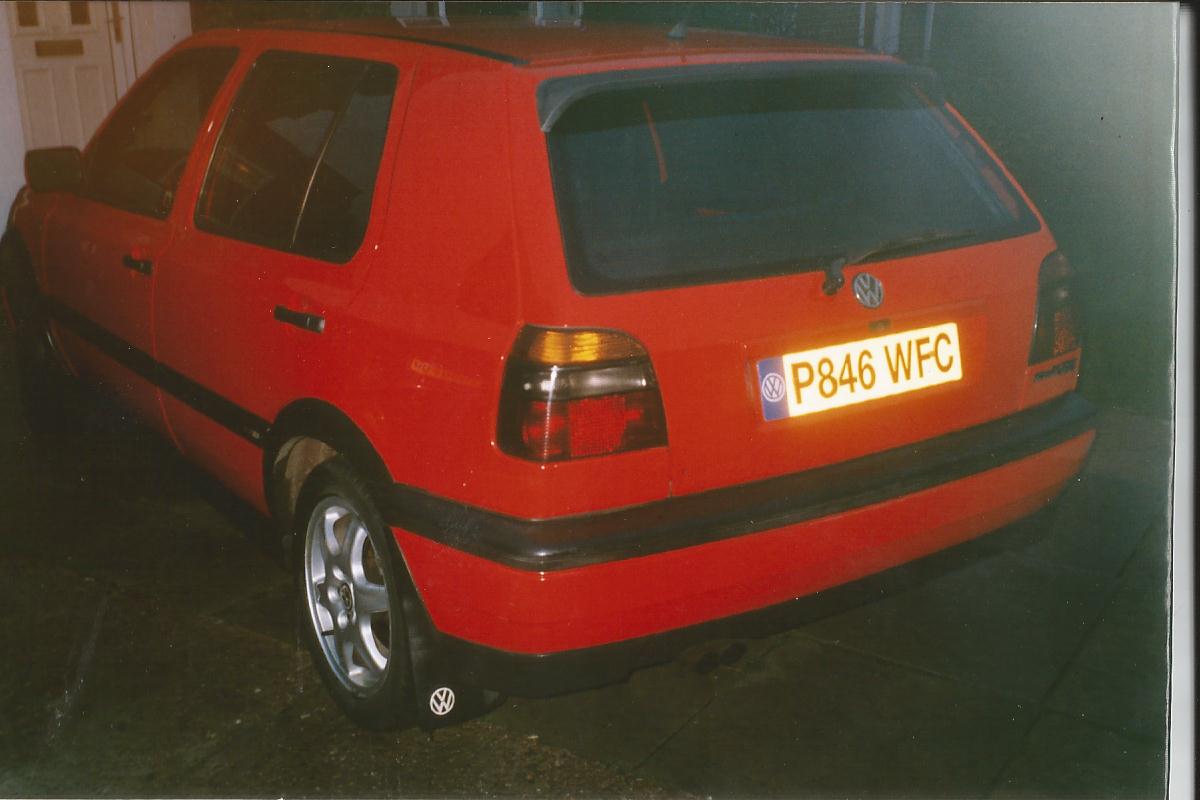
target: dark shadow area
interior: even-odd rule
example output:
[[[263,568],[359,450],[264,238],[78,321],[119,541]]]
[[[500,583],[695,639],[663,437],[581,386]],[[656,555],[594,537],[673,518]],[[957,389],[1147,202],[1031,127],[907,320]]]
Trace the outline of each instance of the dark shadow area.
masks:
[[[184,458],[163,435],[133,418],[117,399],[101,391],[74,385],[65,404],[69,412],[58,429],[38,432],[13,421],[7,424],[10,456],[18,456],[26,471],[37,471],[50,485],[67,486],[90,483],[102,487],[112,509],[140,501],[155,503],[200,502],[215,511],[261,553],[283,569],[284,562],[280,531],[272,521],[236,496],[210,474]],[[11,365],[10,332],[0,324],[0,334],[6,341],[0,348],[0,369],[16,377]]]

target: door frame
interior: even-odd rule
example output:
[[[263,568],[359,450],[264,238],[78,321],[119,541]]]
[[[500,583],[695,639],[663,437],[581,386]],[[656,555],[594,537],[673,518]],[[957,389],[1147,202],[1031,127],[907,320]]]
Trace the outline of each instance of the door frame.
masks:
[[[108,32],[115,84],[118,100],[126,92],[139,73],[132,37],[130,0],[104,0],[105,18]]]
[[[5,2],[0,12],[5,16],[5,30],[9,52],[6,64],[1,64],[0,68],[10,71],[17,83],[20,123],[27,147],[30,146],[30,105],[35,102],[47,102],[24,97],[25,90],[21,85],[22,65],[28,66],[27,55],[18,60],[18,53],[32,40],[45,38],[87,34],[98,47],[101,41],[107,49],[107,60],[102,53],[94,55],[92,63],[107,72],[112,84],[112,95],[103,99],[108,111],[112,109],[129,85],[128,75],[124,68],[118,69],[118,61],[126,61],[124,42],[129,42],[128,24],[125,18],[123,29],[118,30],[113,23],[113,13],[118,3],[107,0],[89,0],[89,21],[84,25],[77,26],[73,24],[67,29],[50,28],[48,3],[38,0],[38,24],[33,27],[21,27],[18,23],[18,4]],[[61,128],[62,123],[57,110],[58,99],[51,97],[49,102]],[[81,130],[83,145],[94,131]],[[60,140],[72,138],[60,129]]]

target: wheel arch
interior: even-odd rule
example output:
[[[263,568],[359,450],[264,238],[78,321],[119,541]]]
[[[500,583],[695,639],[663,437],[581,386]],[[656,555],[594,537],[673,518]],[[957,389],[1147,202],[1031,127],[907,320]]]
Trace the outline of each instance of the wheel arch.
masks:
[[[313,397],[292,402],[280,412],[271,427],[263,448],[263,474],[265,498],[269,512],[287,531],[291,529],[296,503],[304,483],[315,467],[327,460],[340,455],[348,460],[372,489],[387,487],[393,480],[390,471],[370,439],[346,413],[329,403]]]

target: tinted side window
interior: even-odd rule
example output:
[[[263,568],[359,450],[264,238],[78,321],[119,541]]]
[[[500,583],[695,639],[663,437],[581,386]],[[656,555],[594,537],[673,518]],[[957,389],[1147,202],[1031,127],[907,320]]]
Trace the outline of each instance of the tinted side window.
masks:
[[[134,89],[89,147],[84,166],[84,194],[90,198],[140,214],[162,218],[169,212],[177,184],[209,106],[237,57],[236,49],[189,49],[170,58]]]
[[[272,52],[261,57],[240,91],[216,149],[196,215],[197,225],[204,230],[279,249],[291,250],[333,261],[347,261],[359,247],[365,230],[397,76],[395,67],[377,63],[308,54]]]
[[[314,178],[299,226],[295,245],[296,249],[310,255],[334,261],[347,261],[360,245],[367,226],[378,166],[382,153],[396,80],[396,69],[373,63],[359,82],[329,141]]]

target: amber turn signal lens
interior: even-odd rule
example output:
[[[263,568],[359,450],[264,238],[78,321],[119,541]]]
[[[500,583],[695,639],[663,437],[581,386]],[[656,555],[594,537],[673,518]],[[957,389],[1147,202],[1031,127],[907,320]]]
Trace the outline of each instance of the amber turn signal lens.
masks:
[[[637,358],[643,358],[647,355],[641,345],[628,336],[614,331],[595,330],[527,328],[523,333],[514,353],[518,358],[536,364],[568,366]]]

